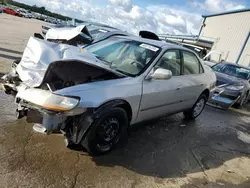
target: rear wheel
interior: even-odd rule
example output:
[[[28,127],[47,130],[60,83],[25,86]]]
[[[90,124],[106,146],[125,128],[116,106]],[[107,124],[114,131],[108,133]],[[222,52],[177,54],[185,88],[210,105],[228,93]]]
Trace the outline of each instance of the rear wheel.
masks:
[[[183,112],[186,119],[191,119],[189,120],[197,118],[201,113],[203,110],[206,104],[207,100],[207,96],[204,94],[202,94],[197,100],[196,102],[190,110]]]
[[[90,130],[84,140],[81,142],[83,146],[84,147],[93,155],[100,155],[108,152],[115,148],[118,144],[122,142],[127,136],[128,119],[125,111],[124,109],[115,107],[117,108],[112,108],[105,110],[99,114],[98,119],[94,120],[94,121]]]

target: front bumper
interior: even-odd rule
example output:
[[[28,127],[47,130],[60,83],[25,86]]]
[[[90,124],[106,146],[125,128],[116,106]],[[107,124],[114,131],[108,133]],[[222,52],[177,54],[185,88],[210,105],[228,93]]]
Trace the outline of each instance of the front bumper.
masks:
[[[223,109],[227,109],[231,107],[233,105],[240,99],[241,93],[240,91],[230,91],[223,89],[225,88],[220,88],[216,87],[211,93],[210,97],[208,101],[208,105]]]
[[[21,87],[23,88],[18,88],[18,92],[16,96],[16,103],[28,109],[35,109],[35,110],[40,112],[42,116],[42,123],[43,125],[46,129],[48,133],[50,133],[57,130],[63,129],[66,125],[66,120],[70,117],[85,113],[83,112],[86,112],[86,108],[82,108],[77,106],[75,108],[65,111],[56,111],[49,109],[45,108],[41,105],[48,95],[51,95],[51,92],[49,90],[45,90],[34,88],[29,88]]]
[[[27,118],[27,122],[32,123],[41,123],[46,129],[48,134],[54,131],[57,131],[64,128],[66,125],[66,121],[69,117],[78,115],[83,113],[87,110],[84,108],[77,107],[71,110],[67,111],[55,111],[43,108],[41,104],[46,97],[52,93],[48,90],[39,89],[35,88],[30,88],[24,84],[20,82],[18,86],[13,83],[8,83],[4,82],[2,84],[6,94],[11,94],[15,96],[15,102],[17,105],[17,111],[26,111]]]

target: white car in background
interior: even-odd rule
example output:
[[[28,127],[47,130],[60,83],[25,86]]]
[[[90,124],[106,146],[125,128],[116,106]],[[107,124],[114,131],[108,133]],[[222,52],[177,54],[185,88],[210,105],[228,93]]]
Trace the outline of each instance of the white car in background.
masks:
[[[25,10],[21,9],[17,9],[17,12],[21,13],[23,16],[23,17],[28,18],[32,18],[33,17],[32,14]]]

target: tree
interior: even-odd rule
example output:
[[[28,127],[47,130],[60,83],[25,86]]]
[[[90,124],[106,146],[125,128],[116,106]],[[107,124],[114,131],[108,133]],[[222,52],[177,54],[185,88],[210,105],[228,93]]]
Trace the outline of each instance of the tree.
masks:
[[[41,7],[40,8],[41,12],[44,13],[45,13],[46,10],[44,6],[43,6]]]

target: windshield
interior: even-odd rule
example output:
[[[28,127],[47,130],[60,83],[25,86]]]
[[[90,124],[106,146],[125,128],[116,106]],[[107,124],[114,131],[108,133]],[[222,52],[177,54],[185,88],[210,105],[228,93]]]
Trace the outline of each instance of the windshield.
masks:
[[[220,63],[215,65],[212,68],[214,71],[229,75],[235,77],[246,80],[248,80],[250,76],[250,70],[249,70],[245,68],[240,67],[233,65]]]
[[[111,68],[128,75],[133,76],[139,74],[154,57],[159,49],[157,47],[140,42],[127,39],[117,38],[116,36],[94,44],[85,48],[94,54],[98,58],[108,64]]]
[[[100,38],[105,35],[108,31],[107,31],[103,29],[89,29],[89,32],[93,38],[94,39]]]

